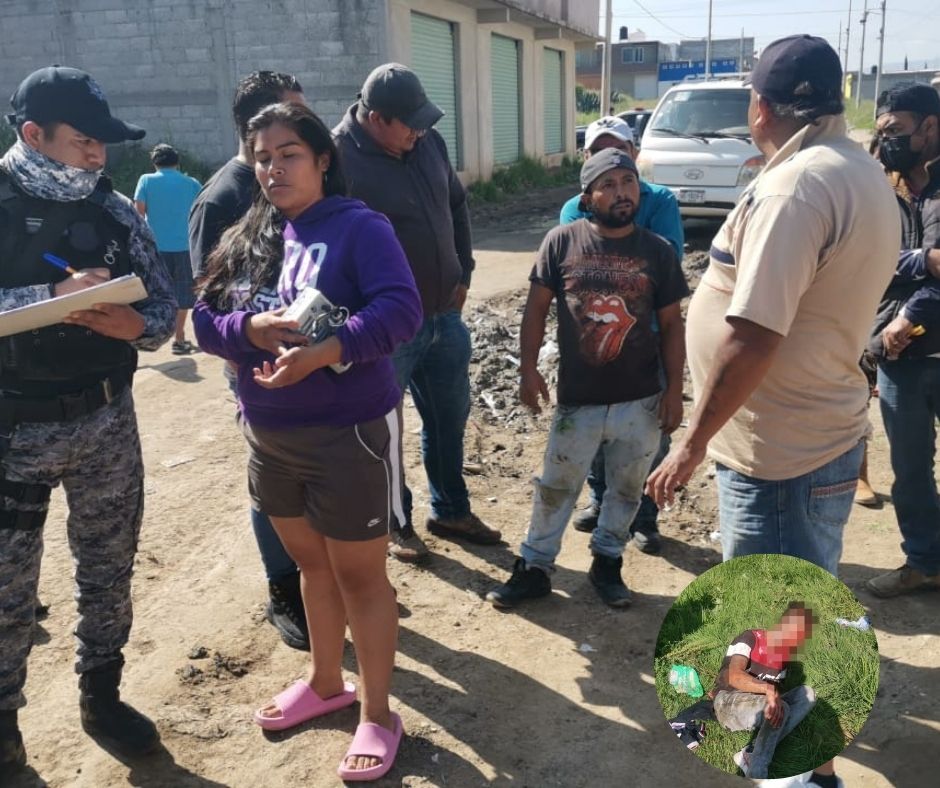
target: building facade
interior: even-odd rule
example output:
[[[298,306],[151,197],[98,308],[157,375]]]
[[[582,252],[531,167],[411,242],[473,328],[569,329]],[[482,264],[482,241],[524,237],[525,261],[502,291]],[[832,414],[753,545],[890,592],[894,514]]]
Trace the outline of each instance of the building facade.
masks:
[[[0,93],[8,97],[26,73],[51,63],[76,66],[93,73],[104,88],[114,112],[148,129],[145,146],[167,141],[210,163],[220,163],[236,151],[236,137],[231,118],[231,100],[239,77],[258,69],[284,70],[298,76],[310,104],[329,126],[335,124],[355,99],[365,77],[377,64],[400,61],[418,71],[431,98],[448,113],[439,126],[464,181],[488,177],[495,167],[528,155],[552,163],[575,152],[574,57],[576,44],[596,40],[599,0],[204,0],[60,0],[54,3],[8,0],[4,3],[0,58]]]
[[[621,40],[611,43],[611,92],[626,94],[637,100],[653,99],[658,96],[658,83],[659,64],[672,59],[673,45],[654,40],[647,40],[641,33],[630,36],[626,35],[626,28],[621,29]],[[579,49],[576,58],[576,75],[578,84],[589,90],[600,90],[603,46]]]

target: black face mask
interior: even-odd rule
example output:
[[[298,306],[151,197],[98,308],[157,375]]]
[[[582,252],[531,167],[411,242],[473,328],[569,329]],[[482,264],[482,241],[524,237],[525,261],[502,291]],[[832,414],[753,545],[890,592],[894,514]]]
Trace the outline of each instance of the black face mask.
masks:
[[[911,171],[919,162],[923,151],[915,151],[911,149],[911,134],[883,138],[879,144],[879,158],[883,165],[890,171],[905,174]]]

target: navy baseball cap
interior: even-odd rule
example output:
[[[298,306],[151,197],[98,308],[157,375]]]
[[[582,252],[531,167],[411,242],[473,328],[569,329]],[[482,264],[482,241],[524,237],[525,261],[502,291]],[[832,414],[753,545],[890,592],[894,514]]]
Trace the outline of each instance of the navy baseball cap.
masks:
[[[901,82],[882,92],[878,98],[876,116],[891,112],[905,111],[925,115],[940,115],[940,93],[933,87],[927,84],[910,82]]]
[[[804,34],[791,36],[776,40],[764,48],[753,70],[746,81],[761,96],[774,103],[812,106],[842,98],[842,69],[838,55],[825,39]]]
[[[587,192],[594,181],[607,172],[614,169],[623,168],[638,174],[637,167],[633,159],[625,152],[615,148],[607,148],[599,152],[591,155],[583,164],[580,173],[580,181],[582,192]]]
[[[87,136],[105,143],[117,143],[129,140],[140,140],[146,135],[145,129],[126,123],[112,116],[105,95],[96,81],[87,73],[78,69],[54,65],[37,70],[24,79],[10,99],[14,112],[6,117],[9,123],[15,127],[28,120],[40,124],[60,122],[68,124]]]
[[[365,80],[359,97],[365,108],[396,118],[410,128],[419,131],[425,131],[430,128],[444,116],[444,112],[436,105],[429,100],[417,75],[405,66],[397,63],[388,63],[375,68]]]

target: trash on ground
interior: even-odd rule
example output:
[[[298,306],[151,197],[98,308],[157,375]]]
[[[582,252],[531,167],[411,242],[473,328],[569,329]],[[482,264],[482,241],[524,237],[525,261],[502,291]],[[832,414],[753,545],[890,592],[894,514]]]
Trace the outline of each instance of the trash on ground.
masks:
[[[867,616],[863,615],[856,620],[852,621],[841,617],[836,619],[836,623],[844,627],[848,627],[863,631],[867,631],[871,628],[871,624]]]
[[[694,698],[700,698],[705,694],[700,680],[696,670],[692,667],[681,665],[672,665],[670,669],[669,678],[669,682],[678,692],[689,695]]]

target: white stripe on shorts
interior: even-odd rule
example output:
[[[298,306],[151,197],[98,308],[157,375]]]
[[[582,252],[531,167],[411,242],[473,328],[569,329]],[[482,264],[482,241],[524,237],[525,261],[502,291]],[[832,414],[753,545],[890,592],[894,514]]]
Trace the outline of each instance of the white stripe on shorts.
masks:
[[[392,510],[399,524],[399,528],[403,528],[406,523],[402,495],[402,477],[401,456],[402,448],[398,406],[386,414],[385,419],[390,433],[389,452],[389,459],[391,466],[391,486],[390,493]],[[389,527],[391,533],[392,525],[390,520]]]

